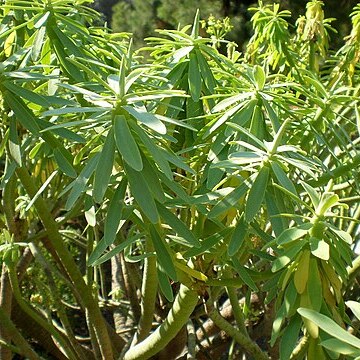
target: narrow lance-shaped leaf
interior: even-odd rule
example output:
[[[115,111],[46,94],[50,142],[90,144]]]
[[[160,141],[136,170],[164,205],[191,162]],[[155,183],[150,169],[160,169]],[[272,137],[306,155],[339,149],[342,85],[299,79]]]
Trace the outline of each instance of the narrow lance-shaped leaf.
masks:
[[[294,194],[294,195],[298,196],[296,189],[293,183],[288,177],[285,172],[279,164],[275,161],[271,161],[271,167],[275,175],[281,186],[282,186],[287,190]]]
[[[135,141],[127,123],[127,119],[122,115],[116,115],[114,119],[114,132],[116,145],[121,155],[127,164],[137,171],[141,171],[143,167],[140,151]]]
[[[53,152],[54,152],[54,156],[55,160],[59,167],[62,172],[68,176],[74,178],[78,175],[76,171],[72,165],[68,160],[61,150],[60,148],[55,148]]]
[[[238,202],[241,198],[246,192],[248,188],[248,186],[245,182],[243,183],[228,194],[213,207],[208,214],[209,218],[214,218],[221,214],[227,210],[231,207],[235,207]]]
[[[352,335],[341,327],[334,321],[326,316],[315,311],[310,309],[300,308],[296,311],[303,317],[307,319],[315,324],[324,331],[329,334],[335,338],[340,340],[357,348],[358,350],[360,347],[360,339],[359,339]]]
[[[282,336],[280,342],[280,360],[288,360],[298,340],[301,327],[302,324],[301,317],[297,316],[293,317],[290,322]]]
[[[276,241],[278,245],[282,245],[297,240],[306,235],[312,226],[312,224],[310,223],[305,223],[295,227],[284,230],[276,240]]]
[[[267,166],[263,166],[259,172],[251,188],[250,189],[246,203],[245,212],[245,218],[247,222],[251,222],[259,210],[263,201],[268,181],[269,175],[269,169]]]
[[[22,166],[22,157],[20,143],[18,136],[16,125],[16,121],[12,118],[10,122],[9,143],[9,150],[12,157],[19,166]]]
[[[127,180],[122,180],[115,192],[111,200],[108,208],[104,226],[104,234],[105,244],[108,246],[114,243],[119,225],[122,217],[122,212],[124,204],[124,200],[127,184]]]
[[[21,125],[26,129],[35,135],[39,135],[39,131],[40,129],[36,121],[36,117],[32,112],[25,104],[22,99],[21,99],[14,94],[4,90],[3,95],[4,99],[8,106],[12,109]]]
[[[201,80],[201,76],[198,62],[197,57],[195,52],[191,52],[189,56],[190,60],[189,62],[188,79],[190,94],[192,98],[195,102],[198,102],[201,94],[201,88],[202,84]]]
[[[149,128],[159,133],[160,134],[166,134],[167,130],[166,131],[166,127],[159,119],[155,114],[149,113],[145,107],[141,108],[137,108],[130,106],[124,106],[124,109],[136,119],[141,123],[145,125]]]
[[[151,224],[149,228],[151,237],[157,256],[157,260],[159,264],[164,270],[169,277],[175,281],[177,280],[177,276],[175,266],[174,266],[171,254],[166,244],[161,238],[155,227]]]
[[[100,264],[110,259],[121,252],[125,249],[135,241],[140,238],[143,234],[137,234],[134,236],[132,236],[121,242],[120,244],[113,248],[108,252],[101,256],[101,255],[105,250],[107,246],[105,243],[105,239],[103,238],[98,244],[89,258],[88,263],[89,266],[95,266]]]
[[[133,121],[130,125],[136,132],[140,139],[151,155],[158,166],[163,172],[167,177],[168,179],[172,180],[172,172],[170,166],[168,162],[163,155],[160,147],[155,143],[154,139],[149,136],[143,129],[134,122]]]
[[[232,237],[231,237],[228,249],[228,254],[229,256],[233,256],[237,253],[244,243],[245,238],[247,234],[248,228],[246,221],[245,223],[244,215],[242,215],[235,228]]]
[[[190,229],[179,219],[170,211],[164,206],[159,203],[157,203],[157,207],[160,215],[167,224],[180,236],[191,246],[200,247],[200,244],[201,245],[199,241],[194,235]]]
[[[257,89],[262,90],[265,84],[266,80],[266,75],[264,70],[261,66],[257,65],[255,65],[253,69],[253,73],[254,79],[256,82]]]
[[[98,153],[88,160],[82,171],[81,171],[79,175],[73,182],[71,191],[66,202],[65,207],[68,210],[70,210],[83,192],[86,190],[88,180],[91,176],[95,170],[100,154]]]
[[[253,280],[250,275],[248,271],[245,267],[241,265],[241,264],[237,257],[233,257],[232,262],[235,269],[239,276],[244,282],[247,285],[254,291],[258,291],[258,288]]]
[[[115,149],[115,144],[113,130],[111,129],[108,133],[101,153],[97,167],[95,171],[94,181],[93,194],[94,199],[97,203],[101,202],[103,198],[107,188],[109,186],[109,182],[113,166],[114,157]]]
[[[142,173],[134,170],[130,167],[125,165],[125,169],[128,179],[130,186],[130,190],[136,201],[139,205],[141,209],[148,218],[152,223],[158,223],[159,219],[159,215],[157,209],[154,198]]]
[[[168,277],[161,267],[159,268],[158,266],[158,279],[161,292],[163,293],[165,297],[169,302],[173,302],[174,298],[173,291],[171,286],[170,281]]]

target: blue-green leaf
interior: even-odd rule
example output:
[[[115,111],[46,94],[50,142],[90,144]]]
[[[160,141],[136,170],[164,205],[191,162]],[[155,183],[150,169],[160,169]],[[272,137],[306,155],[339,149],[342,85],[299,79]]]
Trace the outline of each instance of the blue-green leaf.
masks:
[[[127,181],[123,179],[115,191],[113,196],[108,207],[104,227],[104,241],[107,247],[108,246],[114,243],[122,215],[123,208],[125,203],[124,199],[127,186]]]
[[[131,192],[141,209],[148,218],[152,223],[158,223],[159,219],[159,215],[157,209],[152,193],[149,188],[147,182],[142,173],[134,170],[130,167],[125,165],[125,169],[128,179],[130,186]]]
[[[244,216],[242,215],[238,222],[238,223],[235,228],[228,247],[228,255],[230,256],[234,256],[239,250],[243,244],[247,234],[248,229],[248,225],[245,221]]]
[[[91,176],[95,170],[99,157],[100,153],[96,153],[93,157],[89,159],[77,178],[73,182],[71,186],[71,191],[68,197],[67,201],[65,205],[66,210],[70,210],[83,192],[86,190],[88,180]]]
[[[114,158],[115,148],[115,144],[113,130],[111,129],[108,133],[100,156],[98,164],[96,168],[94,179],[93,194],[94,199],[97,203],[101,202],[107,189],[112,171]]]
[[[155,114],[149,113],[145,107],[142,108],[129,106],[124,106],[123,108],[137,120],[151,129],[159,133],[160,134],[166,134],[167,130],[166,127],[163,122],[159,120],[159,119]]]
[[[166,273],[172,280],[176,281],[177,279],[176,269],[175,268],[170,250],[167,245],[162,239],[154,226],[151,224],[149,228],[151,237],[157,256],[157,260],[159,264]]]
[[[310,309],[304,308],[300,308],[296,311],[303,317],[307,319],[315,324],[325,332],[337,339],[350,345],[354,346],[355,348],[360,349],[360,339],[359,339],[352,335],[341,327],[334,321],[326,316],[315,311]]]
[[[157,270],[158,276],[159,286],[161,291],[169,302],[173,302],[174,300],[173,290],[172,289],[169,278],[168,277],[164,271],[158,267],[158,272]]]
[[[188,79],[189,88],[190,94],[192,98],[195,102],[198,102],[200,98],[201,94],[201,86],[202,88],[201,76],[198,62],[197,57],[195,52],[191,52],[189,56],[190,60],[189,62]]]
[[[59,167],[62,172],[68,176],[74,178],[78,175],[76,171],[72,165],[68,160],[61,149],[56,147],[53,151],[55,160]]]
[[[247,222],[251,222],[259,210],[263,201],[268,181],[269,175],[269,169],[267,166],[263,166],[259,172],[253,184],[250,189],[247,199],[245,209],[245,219]]]
[[[127,123],[127,119],[122,115],[116,115],[114,119],[114,132],[116,145],[120,153],[127,164],[137,171],[141,171],[143,167],[140,151],[134,139],[129,127]]]
[[[188,246],[194,246],[199,248],[201,244],[200,244],[199,240],[195,237],[191,230],[176,216],[164,206],[158,203],[157,204],[157,208],[160,215],[163,219],[177,234],[183,238],[186,243],[188,243]]]

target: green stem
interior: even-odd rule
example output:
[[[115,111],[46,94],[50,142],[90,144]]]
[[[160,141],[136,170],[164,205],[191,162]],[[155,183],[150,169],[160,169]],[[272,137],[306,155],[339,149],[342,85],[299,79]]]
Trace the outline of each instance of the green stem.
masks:
[[[71,254],[65,246],[61,235],[59,232],[58,225],[54,220],[51,213],[42,197],[40,195],[35,202],[34,205],[41,220],[47,232],[52,245],[56,251],[64,266],[71,280],[81,297],[81,299],[86,308],[89,312],[90,320],[94,327],[103,358],[110,360],[113,359],[112,347],[104,319],[102,315],[97,302],[94,298],[90,287],[87,286],[78,267],[77,266]],[[29,173],[25,168],[17,168],[16,173],[25,189],[31,198],[33,198],[37,192],[37,189],[32,178]]]
[[[187,322],[198,301],[198,296],[197,291],[189,288],[182,284],[180,287],[179,292],[174,301],[174,303],[168,315],[163,324],[158,327],[154,332],[143,341],[130,349],[125,355],[123,360],[144,360],[148,359],[157,353],[165,347],[177,334]]]
[[[0,321],[2,325],[2,326],[6,327],[7,331],[11,338],[18,348],[21,354],[30,360],[39,360],[40,358],[34,351],[30,346],[25,339],[17,329],[4,310],[0,306]]]
[[[247,328],[246,330],[244,315],[243,317],[243,312],[239,304],[239,300],[237,294],[236,289],[232,287],[226,287],[226,289],[232,308],[235,320],[240,331],[243,335],[248,337]]]
[[[12,305],[12,290],[10,284],[8,273],[5,264],[3,264],[1,273],[0,282],[0,307],[4,313],[5,313],[10,317]],[[0,322],[0,337],[5,341],[9,343],[11,342],[11,337],[7,327],[3,322]],[[12,355],[9,349],[0,344],[0,359],[4,360],[8,360],[12,359]]]
[[[85,312],[86,322],[88,327],[92,349],[94,353],[94,357],[97,358],[101,357],[101,352],[98,344],[96,340],[96,335],[90,320],[89,316],[89,312],[87,309]],[[88,260],[93,250],[95,238],[97,238],[97,229],[96,227],[92,230],[91,228],[87,233],[87,256],[86,260]],[[94,283],[94,272],[96,275],[96,267],[86,267],[86,282],[88,286],[92,288]]]
[[[155,306],[157,295],[158,284],[158,280],[156,264],[156,257],[152,256],[148,256],[144,261],[143,279],[142,288],[141,311],[141,316],[138,327],[138,332],[137,341],[140,342],[146,338],[150,332],[152,327],[153,318],[155,310]],[[155,251],[152,242],[148,238],[146,241],[146,253]]]
[[[5,216],[7,229],[13,235],[16,242],[23,240],[19,236],[21,232],[21,225],[19,230],[15,222],[15,207],[16,185],[16,177],[12,175],[6,183],[3,190],[3,212]],[[13,295],[8,274],[7,267],[3,264],[1,273],[0,284],[0,306],[11,318],[12,300]],[[12,357],[11,350],[0,345],[0,358],[3,360],[10,360]],[[0,337],[5,341],[10,343],[10,337],[8,333],[7,328],[0,324]]]
[[[49,287],[51,293],[50,295],[54,304],[57,304],[57,313],[62,324],[63,328],[63,332],[66,336],[73,350],[78,356],[79,360],[80,359],[86,360],[86,357],[80,345],[76,339],[67,315],[63,305],[61,302],[61,294],[60,294],[53,277],[53,273],[48,265],[48,263],[35,244],[31,243],[30,242],[29,246],[35,258],[43,269],[47,278]]]
[[[78,359],[67,339],[62,336],[54,326],[38,313],[22,298],[18,282],[16,271],[14,267],[10,265],[9,271],[9,275],[14,297],[23,311],[33,319],[51,335],[58,342],[65,352],[67,356],[71,359]]]
[[[268,360],[270,359],[267,354],[264,353],[256,343],[233,327],[228,321],[223,318],[215,308],[208,304],[206,304],[207,312],[209,317],[215,324],[218,327],[234,339],[237,343],[243,347],[245,351],[252,355],[255,360]]]

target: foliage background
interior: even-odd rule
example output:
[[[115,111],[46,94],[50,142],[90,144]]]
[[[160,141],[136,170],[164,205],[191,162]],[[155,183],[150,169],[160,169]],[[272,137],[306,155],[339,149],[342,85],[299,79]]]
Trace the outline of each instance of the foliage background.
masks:
[[[136,43],[140,46],[144,44],[143,39],[153,34],[154,29],[176,29],[179,23],[183,26],[192,22],[194,12],[197,8],[201,9],[201,16],[204,20],[210,15],[220,18],[229,17],[234,28],[226,38],[237,43],[242,50],[251,36],[252,29],[250,22],[251,14],[248,10],[250,6],[255,6],[258,2],[251,0],[183,0],[179,1],[163,0],[96,0],[93,6],[103,14],[105,19],[115,32],[133,32]],[[333,27],[338,30],[338,35],[331,38],[331,47],[336,48],[341,44],[345,35],[349,33],[351,22],[348,15],[353,7],[357,4],[357,0],[327,0],[324,10],[326,18],[334,18]],[[264,4],[269,3],[279,3],[282,9],[291,11],[291,22],[294,23],[299,16],[305,14],[307,0],[282,0],[278,1],[264,0]]]

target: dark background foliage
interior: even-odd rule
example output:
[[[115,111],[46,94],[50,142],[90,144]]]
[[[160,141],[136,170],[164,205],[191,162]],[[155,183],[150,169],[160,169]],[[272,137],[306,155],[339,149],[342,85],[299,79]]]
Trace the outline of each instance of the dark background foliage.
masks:
[[[142,39],[153,34],[155,28],[174,29],[179,25],[186,25],[191,23],[197,8],[201,9],[201,18],[206,19],[209,15],[213,15],[217,18],[230,17],[233,29],[227,37],[238,44],[241,50],[246,44],[251,34],[251,27],[249,21],[252,15],[249,11],[249,7],[258,5],[256,1],[250,0],[183,0],[177,1],[166,0],[96,0],[93,6],[104,15],[104,19],[115,32],[130,32],[134,34],[135,42],[137,46],[143,45]],[[330,47],[337,48],[341,45],[344,36],[349,33],[350,25],[349,14],[358,1],[354,0],[326,0],[325,17],[335,19],[332,24],[339,34],[332,37]],[[292,14],[292,24],[301,15],[305,14],[307,0],[301,0],[294,1],[288,0],[272,1],[266,0],[263,3],[280,3],[282,9],[289,9]]]

